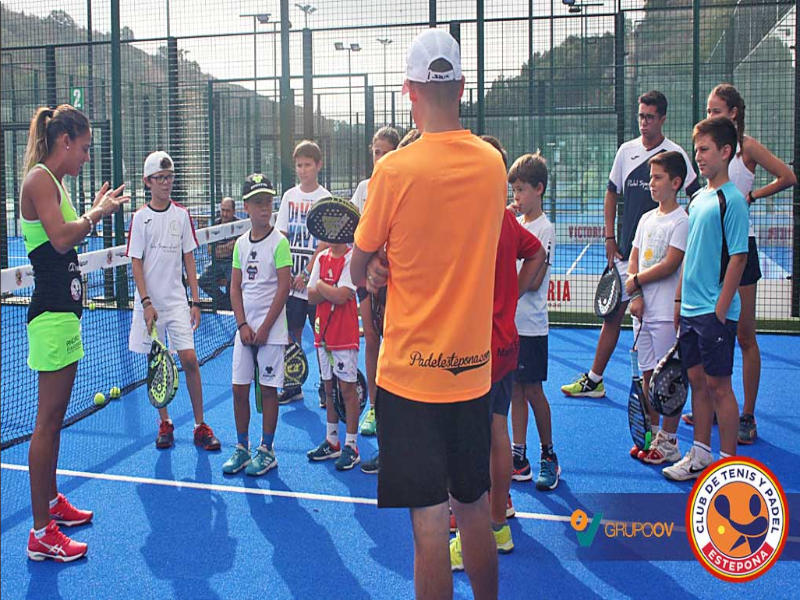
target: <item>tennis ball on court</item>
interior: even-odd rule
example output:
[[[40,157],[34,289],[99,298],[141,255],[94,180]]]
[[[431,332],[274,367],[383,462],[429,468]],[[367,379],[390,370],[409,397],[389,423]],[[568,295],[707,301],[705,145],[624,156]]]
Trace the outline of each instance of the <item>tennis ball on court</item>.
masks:
[[[94,403],[95,405],[100,406],[104,405],[106,401],[106,399],[103,393],[99,392],[97,392],[94,397]]]
[[[91,310],[95,310],[96,306],[94,302],[93,301],[88,304],[88,308]]]
[[[120,398],[121,394],[121,391],[119,387],[115,386],[112,386],[109,392],[109,395],[111,399],[116,399]]]

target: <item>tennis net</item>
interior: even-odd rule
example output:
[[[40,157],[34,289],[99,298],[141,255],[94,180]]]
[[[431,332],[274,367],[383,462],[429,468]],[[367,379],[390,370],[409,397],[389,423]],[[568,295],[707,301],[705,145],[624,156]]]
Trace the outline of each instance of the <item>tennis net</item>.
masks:
[[[128,338],[132,316],[134,282],[125,245],[79,254],[79,262],[84,282],[83,315],[81,321],[82,337],[85,355],[79,363],[75,382],[64,420],[66,426],[91,414],[102,407],[93,404],[95,393],[102,392],[108,400],[111,387],[119,387],[123,394],[146,381],[146,358],[128,351]],[[0,447],[4,448],[29,439],[35,426],[38,398],[37,374],[27,366],[28,343],[26,330],[27,312],[33,288],[32,266],[26,265],[2,270],[2,309],[0,329],[2,392],[0,396]],[[195,348],[201,365],[232,344],[236,321],[230,311],[220,310],[213,300],[201,292],[202,319],[195,336]],[[199,245],[194,254],[199,277],[215,263],[214,244],[239,236],[250,227],[247,219],[197,230],[196,234]],[[127,298],[121,302],[116,301],[122,277],[127,285]]]

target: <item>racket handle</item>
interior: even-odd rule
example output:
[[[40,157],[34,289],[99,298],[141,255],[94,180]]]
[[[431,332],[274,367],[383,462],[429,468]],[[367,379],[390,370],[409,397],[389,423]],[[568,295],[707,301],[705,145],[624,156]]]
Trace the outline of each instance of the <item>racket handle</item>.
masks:
[[[630,349],[630,355],[631,373],[635,376],[639,376],[638,352],[637,348]]]

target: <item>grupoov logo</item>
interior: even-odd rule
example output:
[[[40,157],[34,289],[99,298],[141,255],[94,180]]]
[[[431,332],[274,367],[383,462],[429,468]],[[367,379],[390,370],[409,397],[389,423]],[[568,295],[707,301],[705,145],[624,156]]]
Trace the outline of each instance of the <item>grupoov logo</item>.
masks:
[[[688,502],[686,512],[687,533],[694,555],[706,569],[718,578],[732,582],[745,582],[761,576],[773,565],[780,555],[786,542],[789,520],[787,499],[775,475],[762,463],[748,457],[730,457],[715,463],[705,471],[695,484]]]

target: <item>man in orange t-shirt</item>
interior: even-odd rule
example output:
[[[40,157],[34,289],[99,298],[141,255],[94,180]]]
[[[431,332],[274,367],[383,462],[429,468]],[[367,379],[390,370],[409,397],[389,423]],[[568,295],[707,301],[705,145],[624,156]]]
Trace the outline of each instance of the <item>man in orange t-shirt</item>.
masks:
[[[461,127],[457,114],[464,85],[457,42],[444,30],[428,29],[416,37],[408,51],[405,90],[409,93],[414,119],[423,136],[417,142],[387,155],[377,163],[368,187],[369,200],[355,235],[352,275],[354,283],[372,288],[383,283],[373,275],[366,281],[366,265],[385,244],[389,272],[384,337],[378,362],[376,410],[380,443],[379,507],[410,507],[415,544],[415,586],[417,598],[452,597],[448,535],[448,497],[459,524],[463,557],[476,598],[497,598],[497,562],[495,540],[491,531],[487,495],[489,484],[490,424],[488,394],[491,382],[491,338],[495,260],[507,188],[502,158],[492,147]]]

